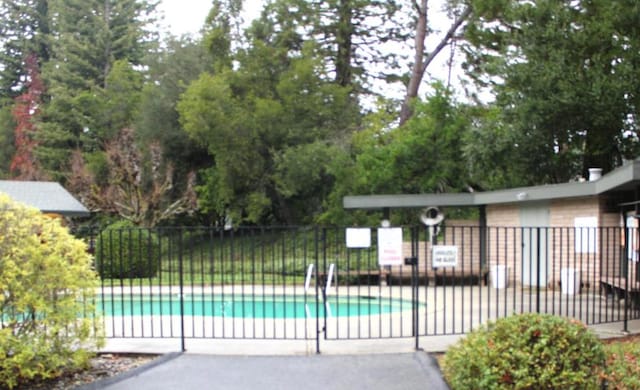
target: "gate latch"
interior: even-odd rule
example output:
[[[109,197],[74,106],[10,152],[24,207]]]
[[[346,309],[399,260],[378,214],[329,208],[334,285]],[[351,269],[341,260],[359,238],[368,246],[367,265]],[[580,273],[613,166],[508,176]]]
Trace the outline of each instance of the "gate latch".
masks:
[[[404,258],[404,264],[407,265],[417,265],[418,263],[418,258],[414,256],[415,257],[408,257]]]

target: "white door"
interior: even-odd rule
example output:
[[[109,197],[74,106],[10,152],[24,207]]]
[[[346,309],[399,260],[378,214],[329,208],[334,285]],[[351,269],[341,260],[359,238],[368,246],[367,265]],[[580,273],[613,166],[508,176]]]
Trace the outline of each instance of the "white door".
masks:
[[[526,286],[546,286],[548,281],[548,253],[550,249],[548,247],[550,231],[549,230],[549,207],[546,202],[520,206],[520,221],[522,228],[522,284]]]

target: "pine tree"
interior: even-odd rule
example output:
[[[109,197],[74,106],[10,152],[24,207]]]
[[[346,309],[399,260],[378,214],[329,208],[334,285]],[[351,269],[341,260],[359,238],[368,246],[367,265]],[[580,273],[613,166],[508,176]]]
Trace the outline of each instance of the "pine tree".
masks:
[[[50,53],[49,40],[49,0],[3,0],[0,4],[0,105],[12,105],[15,98],[23,93],[27,87],[25,83],[28,78],[27,59],[32,53],[39,62],[39,66],[48,61]]]
[[[51,98],[43,114],[39,138],[38,156],[47,170],[59,178],[63,177],[69,157],[68,150],[79,149],[85,152],[95,152],[101,149],[101,145],[120,130],[101,127],[105,124],[104,117],[104,96],[108,96],[110,74],[116,61],[121,61],[133,68],[142,65],[145,53],[153,48],[154,38],[145,28],[151,21],[149,17],[156,4],[145,0],[52,0],[51,5],[53,40],[51,59],[44,70],[49,86],[48,92]]]

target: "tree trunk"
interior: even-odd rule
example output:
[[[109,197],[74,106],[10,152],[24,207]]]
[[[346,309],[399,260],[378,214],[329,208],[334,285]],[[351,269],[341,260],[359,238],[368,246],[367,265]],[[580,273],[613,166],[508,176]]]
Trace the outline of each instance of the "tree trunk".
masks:
[[[338,44],[336,62],[336,82],[341,86],[350,86],[352,81],[351,61],[352,53],[352,37],[354,30],[352,19],[353,10],[349,0],[342,0],[339,4],[339,19],[336,38]]]
[[[111,44],[110,40],[105,41],[104,53],[104,57],[103,80],[102,79],[103,84],[102,87],[106,89],[108,87],[107,82],[108,76],[111,69],[111,52],[110,48]],[[110,0],[105,0],[104,5],[104,14],[103,18],[107,31],[110,32],[111,28],[110,22],[111,16],[111,7]]]
[[[453,38],[459,27],[468,19],[473,11],[469,5],[450,27],[446,34],[432,52],[426,55],[425,50],[425,41],[427,36],[428,20],[428,0],[421,0],[421,4],[414,3],[418,16],[418,21],[416,26],[414,63],[412,69],[411,76],[407,88],[407,92],[401,108],[400,117],[400,125],[404,124],[412,115],[410,104],[412,100],[418,96],[420,86],[427,68],[434,59]]]

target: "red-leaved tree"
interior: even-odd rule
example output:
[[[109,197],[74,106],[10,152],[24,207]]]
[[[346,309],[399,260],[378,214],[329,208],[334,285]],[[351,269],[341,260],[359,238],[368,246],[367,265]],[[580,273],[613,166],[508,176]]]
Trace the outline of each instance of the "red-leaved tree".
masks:
[[[25,60],[25,65],[27,72],[27,78],[26,82],[27,88],[25,92],[16,98],[12,113],[16,126],[14,133],[15,145],[16,149],[10,165],[10,170],[16,180],[41,180],[47,178],[39,165],[34,153],[37,143],[35,136],[36,128],[36,119],[40,111],[40,107],[44,90],[44,84],[40,76],[38,61],[35,54],[30,54]]]
[[[104,147],[108,170],[108,177],[105,184],[99,184],[87,167],[80,151],[73,152],[70,160],[71,170],[67,185],[70,191],[92,210],[117,215],[139,226],[152,227],[162,221],[183,213],[191,213],[197,209],[197,199],[195,191],[195,173],[189,173],[184,191],[175,194],[173,180],[174,172],[171,164],[163,165],[160,146],[156,143],[149,144],[149,156],[145,156],[135,142],[133,130],[128,127],[120,131],[116,138],[106,143]]]

